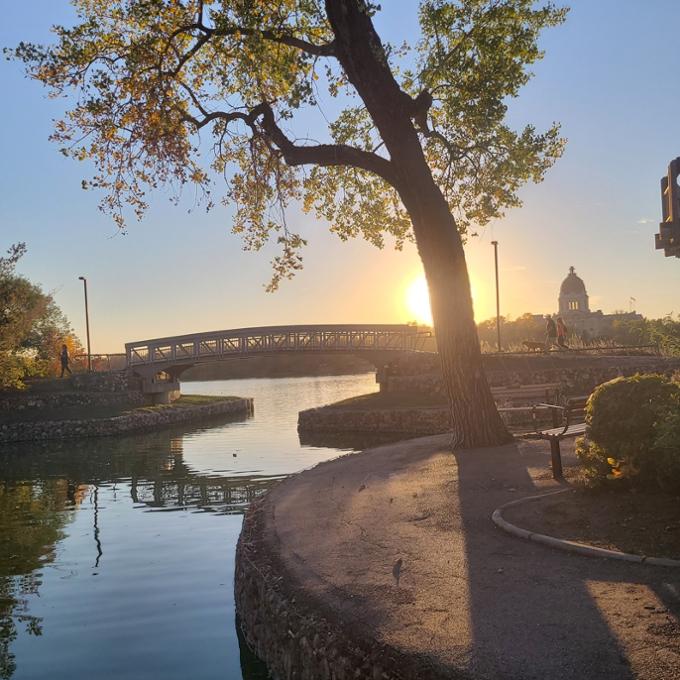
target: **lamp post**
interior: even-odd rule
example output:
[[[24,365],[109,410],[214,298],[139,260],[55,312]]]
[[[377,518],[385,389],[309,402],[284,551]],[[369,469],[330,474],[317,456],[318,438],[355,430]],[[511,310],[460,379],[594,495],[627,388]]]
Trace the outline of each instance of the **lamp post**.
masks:
[[[78,278],[83,281],[84,291],[85,310],[86,324],[87,348],[87,358],[88,372],[91,372],[92,368],[91,363],[91,350],[90,341],[89,318],[88,302],[87,287],[87,279],[83,276],[79,276]]]
[[[495,273],[496,295],[496,314],[497,336],[497,348],[498,352],[501,352],[501,339],[500,316],[499,278],[498,261],[498,241],[495,240],[491,242],[494,248]]]

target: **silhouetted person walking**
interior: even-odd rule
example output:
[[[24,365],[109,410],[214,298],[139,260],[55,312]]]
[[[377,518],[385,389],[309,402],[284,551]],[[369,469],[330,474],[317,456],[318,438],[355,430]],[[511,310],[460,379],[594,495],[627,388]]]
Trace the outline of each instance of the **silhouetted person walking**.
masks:
[[[557,317],[556,321],[557,337],[557,342],[558,346],[567,350],[568,346],[566,340],[568,333],[567,328],[562,318],[563,317]]]
[[[70,360],[67,345],[63,343],[60,355],[61,369],[61,378],[63,378],[65,371],[70,375],[72,375],[72,372],[69,366]]]
[[[557,327],[555,321],[548,315],[546,315],[546,340],[545,347],[546,351],[550,350],[554,346],[557,344]]]

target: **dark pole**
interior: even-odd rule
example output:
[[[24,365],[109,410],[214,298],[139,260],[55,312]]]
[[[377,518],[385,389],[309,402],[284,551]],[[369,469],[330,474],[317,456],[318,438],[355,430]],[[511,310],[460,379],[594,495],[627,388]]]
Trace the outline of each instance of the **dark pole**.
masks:
[[[78,279],[83,281],[84,289],[85,312],[86,322],[87,350],[87,356],[88,372],[91,372],[92,369],[91,364],[91,350],[90,341],[89,318],[88,302],[87,287],[87,281],[85,277],[79,275]]]
[[[498,258],[498,241],[493,241],[491,242],[494,247],[495,273],[496,293],[496,314],[497,336],[497,340],[498,352],[501,352],[501,338],[500,315],[499,279]]]

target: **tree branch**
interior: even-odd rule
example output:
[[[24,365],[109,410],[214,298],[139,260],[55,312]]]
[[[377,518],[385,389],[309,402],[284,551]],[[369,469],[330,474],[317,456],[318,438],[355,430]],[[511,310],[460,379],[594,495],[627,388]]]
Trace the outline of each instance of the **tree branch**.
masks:
[[[395,188],[399,186],[399,177],[393,165],[389,160],[374,153],[343,144],[323,144],[308,146],[300,146],[295,144],[288,138],[275,121],[273,110],[268,104],[264,103],[258,106],[262,119],[262,127],[267,136],[281,152],[287,164],[293,166],[312,164],[324,166],[349,166],[359,168],[378,175]]]
[[[224,121],[227,125],[231,122],[239,120],[245,123],[253,129],[255,121],[260,114],[259,107],[256,108],[247,113],[239,111],[227,112],[221,111],[209,112],[205,112],[202,118],[199,119],[183,110],[179,110],[180,115],[182,120],[192,124],[198,130],[213,121],[218,120]]]
[[[184,33],[190,33],[197,30],[202,34],[194,45],[182,59],[179,68],[208,41],[214,37],[225,37],[239,34],[247,36],[259,36],[269,41],[294,47],[314,56],[335,56],[335,46],[334,41],[322,44],[315,44],[294,36],[265,29],[261,30],[235,26],[217,29],[206,26],[201,21],[179,27],[169,36],[169,44],[176,37]]]
[[[335,47],[334,42],[326,43],[319,45],[291,36],[283,35],[278,35],[272,31],[267,30],[257,31],[250,31],[246,30],[241,32],[245,34],[258,34],[265,39],[297,48],[309,54],[316,56],[325,56],[329,57],[335,55]]]
[[[235,121],[241,121],[250,127],[254,134],[258,134],[269,140],[279,150],[288,166],[310,165],[333,166],[348,166],[362,169],[382,177],[389,184],[398,190],[400,180],[394,166],[389,160],[373,152],[367,151],[343,144],[298,145],[291,141],[276,122],[273,109],[267,102],[261,103],[247,112],[237,111],[228,112],[222,111],[208,112],[201,104],[189,87],[179,82],[187,91],[203,117],[199,119],[182,109],[178,109],[182,120],[193,125],[197,131],[214,120],[221,120],[228,124]]]

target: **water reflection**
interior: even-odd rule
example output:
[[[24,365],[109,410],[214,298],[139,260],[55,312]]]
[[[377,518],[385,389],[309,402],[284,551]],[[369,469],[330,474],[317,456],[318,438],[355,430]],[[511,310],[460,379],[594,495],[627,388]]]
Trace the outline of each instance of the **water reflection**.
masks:
[[[238,637],[233,610],[233,554],[245,506],[287,474],[339,454],[319,441],[301,447],[296,434],[296,410],[367,391],[373,386],[368,376],[353,378],[265,381],[237,381],[194,386],[197,393],[239,393],[256,398],[256,416],[251,420],[217,419],[197,427],[182,427],[128,437],[7,445],[0,451],[0,679],[20,678],[129,677],[264,679],[267,671]]]
[[[401,441],[405,438],[403,434],[395,433],[384,433],[370,434],[359,432],[344,432],[340,433],[332,432],[299,432],[300,445],[311,447],[323,447],[344,450],[354,450],[356,451],[385,444]]]
[[[67,536],[65,529],[75,519],[78,508],[85,502],[91,507],[92,568],[95,575],[104,555],[106,538],[100,526],[100,492],[112,492],[118,502],[126,495],[138,510],[186,510],[211,512],[219,514],[240,514],[250,501],[280,478],[261,475],[225,476],[201,476],[183,460],[183,442],[185,437],[198,434],[205,428],[189,430],[171,429],[148,435],[123,438],[42,443],[27,454],[25,445],[13,445],[3,449],[1,468],[3,480],[0,486],[0,678],[6,680],[12,677],[17,669],[16,659],[10,648],[22,630],[26,635],[39,636],[43,634],[43,617],[32,615],[29,610],[29,598],[39,596],[44,567],[55,560],[57,544]],[[247,667],[243,677],[249,680],[266,677],[265,669],[246,648],[241,650],[241,662]]]
[[[76,497],[85,493],[92,485],[95,519],[98,513],[97,503],[99,486],[123,482],[129,497],[135,504],[158,510],[175,510],[190,509],[217,512],[224,514],[241,514],[250,502],[283,475],[242,474],[231,476],[212,473],[208,475],[194,469],[184,460],[183,445],[185,438],[195,436],[208,429],[204,427],[191,429],[169,428],[156,433],[115,438],[46,442],[33,446],[33,455],[26,455],[24,444],[7,446],[4,450],[0,469],[6,486],[10,481],[21,481],[30,487],[26,479],[59,479],[64,490],[65,500],[76,505]],[[241,419],[228,418],[221,423],[236,422]],[[56,505],[49,512],[59,511]]]
[[[41,484],[22,483],[17,485],[6,483],[0,485],[0,678],[6,679],[12,676],[16,668],[15,658],[10,649],[11,643],[16,639],[20,625],[28,635],[38,636],[42,634],[42,618],[29,614],[27,597],[38,593],[42,565],[53,560],[55,543],[63,536],[63,528],[70,518],[64,511],[69,503],[68,486],[66,480],[49,480]]]

